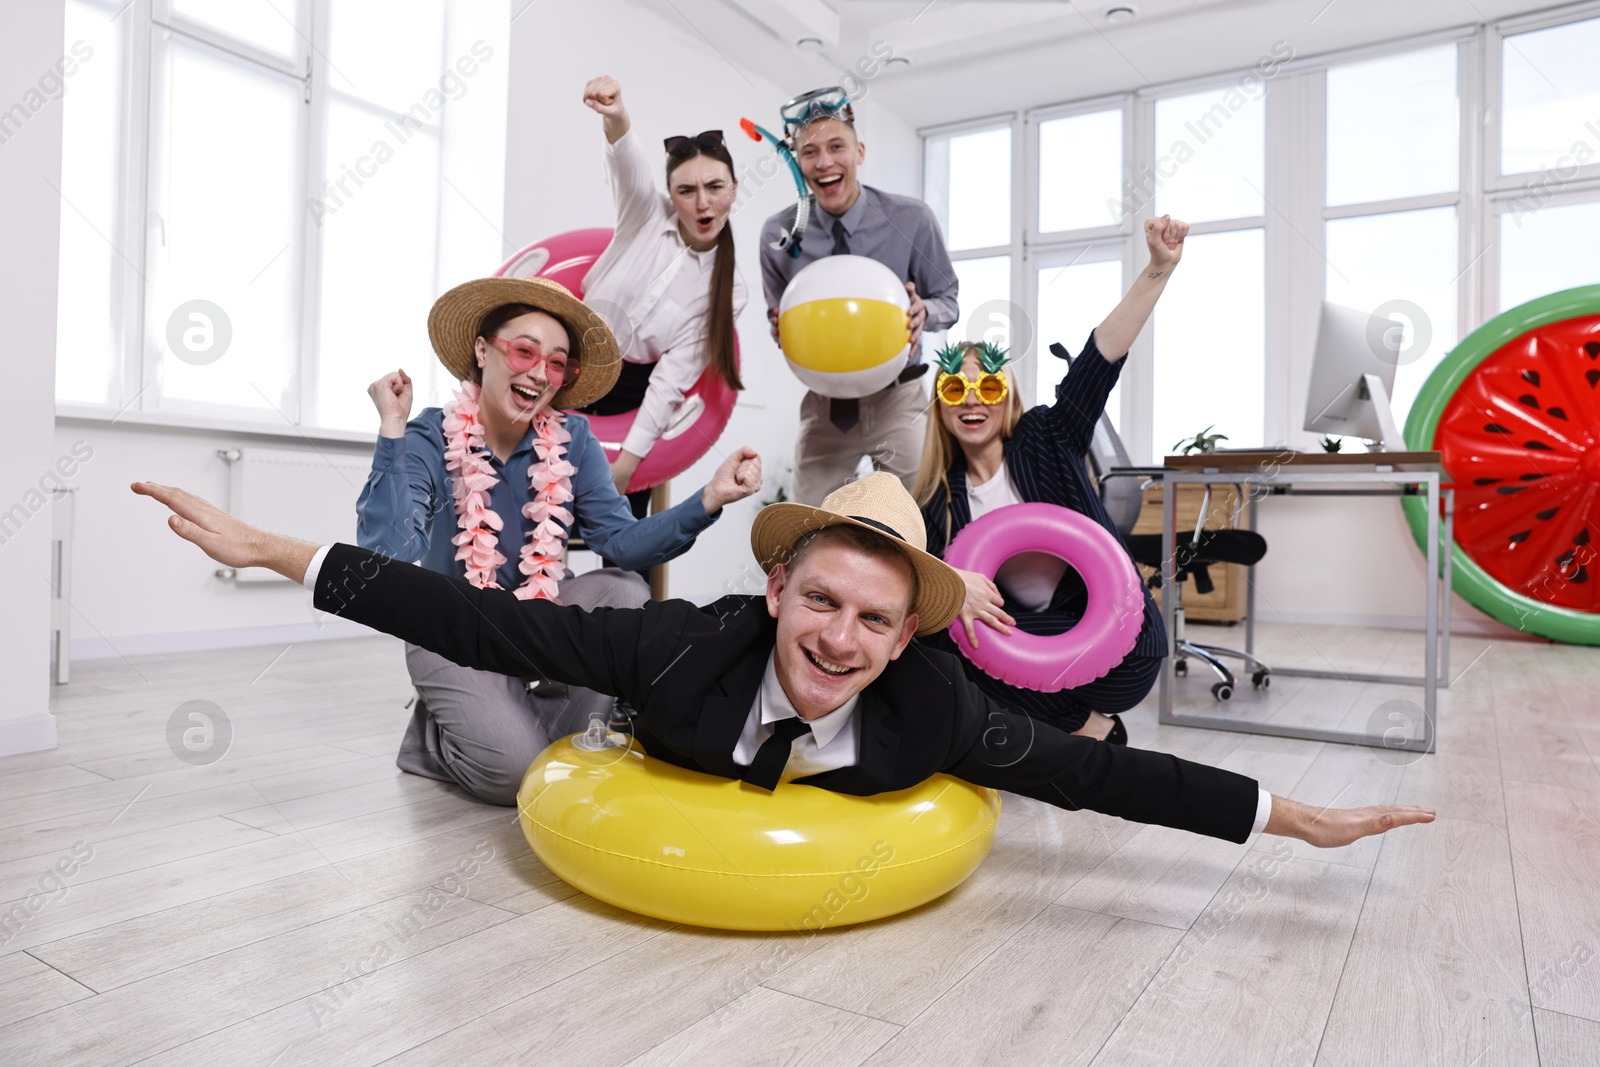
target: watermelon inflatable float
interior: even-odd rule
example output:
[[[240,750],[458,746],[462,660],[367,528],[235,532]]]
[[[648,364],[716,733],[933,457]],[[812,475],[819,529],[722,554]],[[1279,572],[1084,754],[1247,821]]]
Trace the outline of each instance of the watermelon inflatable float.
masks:
[[[1519,630],[1567,643],[1600,645],[1600,284],[1558,292],[1518,306],[1490,320],[1463,340],[1431,374],[1410,412],[1404,434],[1409,448],[1440,451],[1447,482],[1456,490],[1454,590],[1485,613]],[[1415,538],[1426,548],[1426,500],[1408,497],[1402,501]]]

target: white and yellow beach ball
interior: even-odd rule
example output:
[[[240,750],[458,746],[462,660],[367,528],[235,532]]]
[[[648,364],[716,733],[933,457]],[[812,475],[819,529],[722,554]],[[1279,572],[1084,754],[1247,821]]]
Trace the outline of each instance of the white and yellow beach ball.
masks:
[[[883,389],[894,381],[909,359],[908,317],[909,299],[904,285],[889,268],[875,260],[856,255],[834,255],[817,260],[797,273],[785,290],[780,305],[779,330],[781,347],[792,371],[810,389],[829,398],[859,398]]]

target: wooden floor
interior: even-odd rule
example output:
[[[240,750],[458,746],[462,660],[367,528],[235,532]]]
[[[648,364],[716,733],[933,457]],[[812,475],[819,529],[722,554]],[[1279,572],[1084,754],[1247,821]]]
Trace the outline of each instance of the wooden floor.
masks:
[[[512,814],[393,767],[410,693],[397,645],[378,638],[86,664],[59,695],[60,749],[0,761],[0,1064],[540,1064],[597,1063],[1038,1064],[1600,1064],[1600,656],[1590,649],[1458,638],[1454,685],[1441,699],[1439,753],[1432,756],[1156,726],[1153,699],[1126,717],[1133,741],[1253,775],[1272,791],[1317,804],[1416,802],[1439,808],[1438,823],[1329,852],[1264,837],[1239,846],[1006,797],[1000,836],[982,869],[948,897],[897,919],[810,936],[722,934],[642,919],[575,893],[532,858]],[[1419,691],[1283,678],[1268,694],[1242,692],[1228,708],[1240,716],[1365,726]],[[1261,646],[1287,662],[1401,670],[1421,646],[1416,634],[1264,626]],[[1179,684],[1185,706],[1210,711],[1208,683],[1197,675]]]

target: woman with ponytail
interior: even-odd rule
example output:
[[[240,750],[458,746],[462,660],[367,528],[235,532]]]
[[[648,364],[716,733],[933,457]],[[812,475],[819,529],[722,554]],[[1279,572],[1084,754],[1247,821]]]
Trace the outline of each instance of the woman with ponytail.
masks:
[[[600,416],[638,410],[612,471],[616,487],[623,492],[642,459],[672,423],[687,394],[709,365],[731,389],[742,389],[735,356],[734,323],[746,301],[746,290],[736,270],[733,238],[728,222],[737,189],[731,158],[719,130],[665,139],[667,197],[654,185],[648,153],[641,139],[633,133],[618,81],[602,75],[586,84],[583,103],[602,116],[607,140],[606,162],[617,213],[614,238],[584,279],[585,301],[608,318],[621,343],[624,361],[620,380],[608,395],[587,410]],[[635,514],[641,514],[646,494],[632,494]]]

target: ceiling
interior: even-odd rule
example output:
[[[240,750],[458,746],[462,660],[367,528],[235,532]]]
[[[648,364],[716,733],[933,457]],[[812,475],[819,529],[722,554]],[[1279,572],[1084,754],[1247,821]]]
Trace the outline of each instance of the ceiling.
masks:
[[[1547,9],[1552,5],[1506,0],[1044,0],[671,0],[669,13],[653,2],[650,8],[680,22],[725,55],[798,92],[824,84],[844,83],[919,127],[1103,95],[1247,67],[1287,46],[1299,58]],[[1133,16],[1121,22],[1107,17],[1112,8],[1133,9]]]

